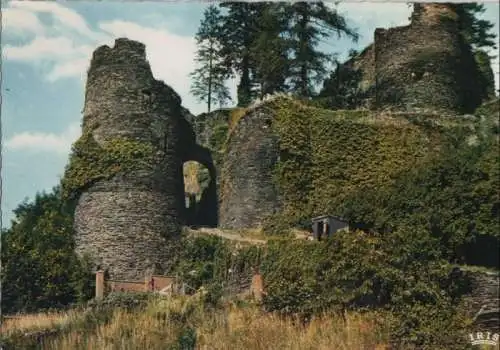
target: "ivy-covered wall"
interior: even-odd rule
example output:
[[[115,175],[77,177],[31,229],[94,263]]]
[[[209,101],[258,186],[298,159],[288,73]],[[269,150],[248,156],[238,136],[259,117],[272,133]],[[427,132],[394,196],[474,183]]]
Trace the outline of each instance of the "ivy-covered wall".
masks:
[[[443,148],[452,142],[456,135],[475,132],[472,119],[417,113],[379,113],[368,111],[335,111],[311,107],[301,102],[285,98],[279,98],[248,112],[242,117],[227,141],[223,175],[221,225],[229,227],[249,227],[280,224],[309,227],[311,216],[324,214],[343,215],[345,201],[360,193],[388,186],[410,169],[431,164],[440,155]]]
[[[247,110],[237,110],[233,113],[228,136],[225,145],[225,150],[221,174],[220,213],[220,227],[233,229],[260,226],[265,218],[279,209],[278,195],[273,182],[273,172],[279,156],[278,137],[272,133],[271,125],[272,121],[272,115],[265,106]]]

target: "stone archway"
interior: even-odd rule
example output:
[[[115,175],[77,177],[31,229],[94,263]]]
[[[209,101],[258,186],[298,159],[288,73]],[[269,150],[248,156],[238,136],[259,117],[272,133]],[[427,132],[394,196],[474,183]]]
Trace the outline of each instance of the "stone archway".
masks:
[[[199,145],[193,145],[188,151],[183,160],[185,171],[189,170],[190,164],[193,168],[197,167],[199,170],[208,172],[208,185],[200,186],[201,194],[194,199],[191,190],[191,194],[186,193],[186,197],[188,198],[185,209],[185,221],[189,226],[200,227],[217,227],[218,223],[218,210],[217,183],[217,178],[216,169],[210,151],[206,148]],[[182,181],[186,181],[186,174]]]

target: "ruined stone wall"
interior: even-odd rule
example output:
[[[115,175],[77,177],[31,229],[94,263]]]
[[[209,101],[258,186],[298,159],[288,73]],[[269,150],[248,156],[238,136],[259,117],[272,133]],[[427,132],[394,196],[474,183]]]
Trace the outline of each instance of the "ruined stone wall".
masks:
[[[114,47],[101,46],[94,52],[88,73],[84,111],[83,134],[90,132],[94,140],[102,147],[123,137],[153,147],[156,161],[151,164],[137,164],[135,170],[130,172],[120,172],[120,163],[115,164],[119,172],[110,179],[104,179],[90,184],[79,197],[75,213],[76,249],[79,254],[89,252],[102,269],[107,269],[111,279],[142,279],[146,270],[153,269],[160,274],[167,268],[172,257],[176,239],[180,234],[184,204],[181,148],[184,142],[181,138],[182,123],[180,98],[171,88],[153,78],[143,44],[125,39],[116,39]]]
[[[273,134],[271,127],[272,122],[270,113],[266,113],[266,107],[258,107],[249,111],[241,118],[229,137],[226,148],[222,173],[220,219],[221,228],[233,229],[257,227],[261,225],[264,219],[278,210],[279,206],[279,200],[277,191],[273,182],[273,171],[279,159],[279,150],[278,137]]]
[[[359,55],[345,63],[345,67],[351,67],[361,72],[361,80],[358,84],[362,107],[411,111],[422,109],[440,111],[464,113],[472,111],[479,106],[484,96],[480,73],[469,46],[465,43],[459,32],[456,20],[457,15],[448,4],[425,3],[415,3],[410,25],[386,29],[377,28],[374,34],[374,43],[368,47]]]
[[[446,23],[435,23],[427,20],[414,22],[408,27],[391,28],[387,30],[379,29],[375,30],[375,58],[377,107],[411,111],[417,108],[424,109],[464,112],[464,92],[461,75],[464,69],[463,58],[468,54],[462,46],[461,39],[456,24],[451,20],[446,20]]]
[[[464,299],[464,306],[470,317],[474,319],[474,324],[475,330],[479,330],[500,331],[500,307],[499,303],[500,299],[500,275],[498,271],[492,271],[472,270],[464,267],[463,269],[472,281],[472,290]]]
[[[375,85],[376,81],[375,62],[375,48],[373,43],[367,47],[358,55],[354,58],[346,63],[346,67],[353,69],[355,71],[360,73],[360,79],[358,82],[358,87],[361,94],[361,103],[360,107],[371,109],[374,107],[375,101]]]

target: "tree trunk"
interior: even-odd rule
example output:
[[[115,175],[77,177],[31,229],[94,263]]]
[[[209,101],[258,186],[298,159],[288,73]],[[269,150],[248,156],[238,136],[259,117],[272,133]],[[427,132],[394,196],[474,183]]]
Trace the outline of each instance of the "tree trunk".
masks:
[[[250,102],[251,98],[250,83],[250,77],[249,58],[247,53],[243,58],[242,63],[242,74],[240,82],[238,88],[238,106],[243,107],[247,107]]]
[[[207,100],[208,108],[208,113],[212,112],[211,111],[212,91],[213,70],[213,43],[211,43],[210,46],[209,65],[209,69],[208,88],[208,96]]]
[[[308,15],[308,10],[307,8],[308,4],[304,3],[301,6],[301,12],[299,23],[299,59],[301,60],[300,65],[299,88],[299,93],[304,97],[308,97],[309,93],[308,88],[308,77],[307,54],[306,49],[308,44],[307,39],[305,34],[309,20]]]

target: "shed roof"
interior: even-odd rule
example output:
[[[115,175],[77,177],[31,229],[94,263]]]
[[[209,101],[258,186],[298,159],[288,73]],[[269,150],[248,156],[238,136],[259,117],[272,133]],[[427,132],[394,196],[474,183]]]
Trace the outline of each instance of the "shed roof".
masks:
[[[312,218],[313,223],[315,221],[316,221],[328,218],[331,218],[348,223],[348,220],[339,216],[332,215],[326,214],[328,215],[323,215]]]

